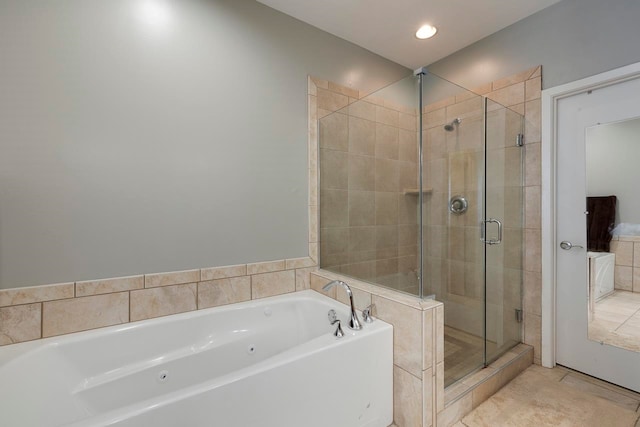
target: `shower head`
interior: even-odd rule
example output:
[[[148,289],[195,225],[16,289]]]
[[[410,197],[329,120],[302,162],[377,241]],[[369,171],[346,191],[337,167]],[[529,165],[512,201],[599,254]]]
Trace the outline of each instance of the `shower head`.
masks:
[[[446,131],[450,132],[456,129],[457,125],[458,125],[461,123],[461,119],[459,118],[455,118],[452,122],[445,125],[444,128]]]

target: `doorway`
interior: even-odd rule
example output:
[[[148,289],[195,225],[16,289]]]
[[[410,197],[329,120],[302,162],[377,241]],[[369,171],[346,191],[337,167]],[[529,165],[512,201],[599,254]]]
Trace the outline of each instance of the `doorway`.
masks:
[[[549,367],[559,364],[640,392],[640,346],[640,334],[636,342],[633,338],[633,329],[636,324],[640,333],[640,307],[634,305],[640,294],[633,294],[633,247],[640,236],[629,235],[635,223],[640,224],[640,215],[634,220],[635,210],[623,214],[623,207],[632,206],[640,196],[640,190],[635,190],[632,185],[601,185],[610,178],[624,176],[621,182],[640,182],[632,177],[637,167],[624,167],[624,160],[638,158],[630,153],[628,147],[622,150],[619,134],[622,128],[632,128],[640,119],[640,63],[543,92],[543,242],[543,365]],[[613,166],[605,160],[615,154]],[[640,133],[635,142],[640,146]],[[640,287],[640,274],[636,280]]]

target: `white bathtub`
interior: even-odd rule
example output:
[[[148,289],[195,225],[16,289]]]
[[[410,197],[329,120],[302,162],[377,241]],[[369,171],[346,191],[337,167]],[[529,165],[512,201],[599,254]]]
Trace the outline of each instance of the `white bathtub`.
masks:
[[[30,342],[0,348],[0,426],[75,426],[189,427],[194,426],[246,427],[253,426],[296,427],[300,426],[387,427],[392,421],[392,326],[377,319],[356,333],[347,328],[348,308],[311,290],[275,297]],[[339,339],[333,336],[327,317],[330,307],[337,311],[346,335]]]

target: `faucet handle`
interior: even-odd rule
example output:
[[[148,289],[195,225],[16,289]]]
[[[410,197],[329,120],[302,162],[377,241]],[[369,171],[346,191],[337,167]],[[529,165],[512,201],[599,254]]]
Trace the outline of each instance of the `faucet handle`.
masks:
[[[337,327],[333,334],[335,337],[340,338],[344,336],[344,332],[342,328],[341,327],[341,321],[338,319],[336,319],[336,320],[332,322],[332,325],[337,323]]]
[[[362,314],[364,322],[368,323],[372,323],[374,319],[372,314],[375,309],[375,304],[370,304],[369,306],[362,311]]]

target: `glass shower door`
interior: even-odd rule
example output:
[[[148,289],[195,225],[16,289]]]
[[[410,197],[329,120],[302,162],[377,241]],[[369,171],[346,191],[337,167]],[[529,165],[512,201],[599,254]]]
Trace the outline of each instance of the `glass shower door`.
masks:
[[[472,92],[432,74],[424,76],[423,92],[424,106],[423,117],[424,161],[424,218],[423,243],[425,255],[424,282],[425,294],[435,294],[435,298],[444,303],[445,387],[463,378],[483,366],[485,361],[484,346],[485,291],[484,280],[484,247],[480,240],[480,222],[483,212],[485,129],[484,98]]]
[[[521,341],[523,261],[524,223],[523,207],[524,202],[523,128],[524,124],[523,115],[486,98],[486,128],[485,158],[486,166],[484,215],[482,227],[484,232],[486,312],[485,324],[486,332],[486,363],[490,363],[506,351]]]

